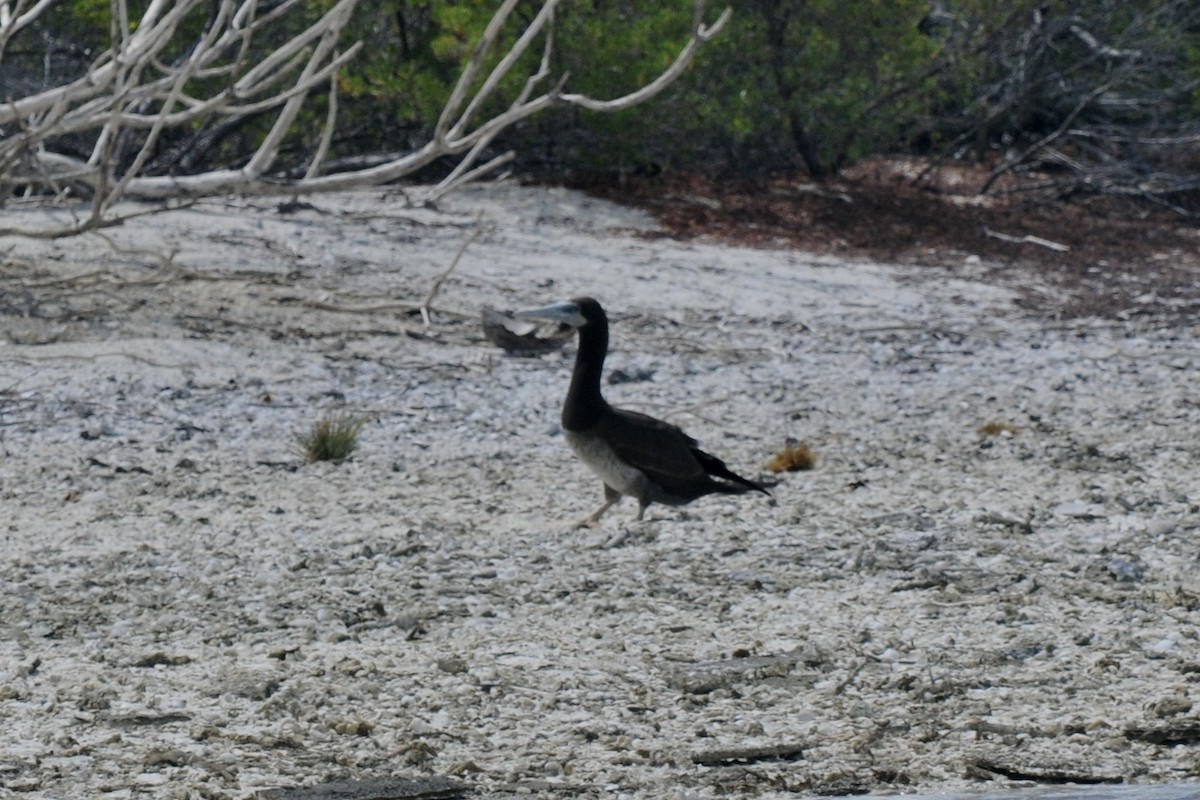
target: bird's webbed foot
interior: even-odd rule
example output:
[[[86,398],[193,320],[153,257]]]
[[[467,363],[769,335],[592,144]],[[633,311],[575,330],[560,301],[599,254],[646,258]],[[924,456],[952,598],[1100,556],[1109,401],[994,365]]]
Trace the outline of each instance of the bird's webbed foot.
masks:
[[[645,543],[652,542],[657,536],[657,527],[647,520],[643,521],[635,520],[626,524],[606,538],[600,543],[594,546],[594,549],[612,549],[640,542]]]
[[[585,528],[595,528],[599,527],[599,522],[604,513],[621,499],[621,494],[605,484],[605,500],[604,504],[589,516],[581,520],[569,524],[569,529],[573,530],[577,530]]]

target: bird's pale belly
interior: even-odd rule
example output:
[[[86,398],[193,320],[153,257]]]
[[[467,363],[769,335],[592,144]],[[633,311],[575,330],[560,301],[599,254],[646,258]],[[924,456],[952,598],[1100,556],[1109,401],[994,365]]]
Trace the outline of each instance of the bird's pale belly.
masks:
[[[610,446],[598,437],[569,431],[565,431],[565,438],[571,449],[605,484],[623,495],[634,497],[642,501],[675,504],[680,502],[679,498],[664,496],[654,488],[642,472],[620,460]]]

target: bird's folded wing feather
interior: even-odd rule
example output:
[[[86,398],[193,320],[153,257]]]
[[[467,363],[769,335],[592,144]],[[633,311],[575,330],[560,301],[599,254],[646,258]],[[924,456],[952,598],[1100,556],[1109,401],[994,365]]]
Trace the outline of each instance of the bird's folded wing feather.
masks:
[[[613,413],[605,417],[598,432],[608,441],[619,458],[640,470],[651,480],[669,492],[682,495],[689,484],[706,479],[706,472],[693,453],[697,442],[675,426],[643,414],[613,408]]]

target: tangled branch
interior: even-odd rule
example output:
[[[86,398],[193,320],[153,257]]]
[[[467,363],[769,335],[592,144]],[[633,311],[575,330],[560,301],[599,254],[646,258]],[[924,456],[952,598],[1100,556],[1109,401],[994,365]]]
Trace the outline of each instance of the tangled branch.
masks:
[[[113,20],[110,48],[77,79],[27,96],[0,99],[0,204],[15,197],[55,197],[61,202],[81,194],[91,197],[88,212],[47,229],[0,228],[0,234],[67,236],[119,222],[112,208],[121,199],[152,201],[165,208],[190,198],[226,194],[289,194],[333,191],[392,182],[447,156],[460,159],[446,178],[420,199],[427,202],[512,160],[512,152],[478,163],[499,133],[555,104],[569,104],[600,112],[613,112],[645,102],[675,80],[690,63],[697,48],[717,34],[731,16],[728,9],[711,25],[704,24],[704,0],[696,0],[691,35],[672,64],[641,88],[610,100],[565,92],[566,76],[551,76],[554,13],[561,0],[545,0],[506,53],[494,59],[502,31],[511,21],[519,0],[505,0],[492,18],[450,95],[428,141],[413,151],[326,167],[324,162],[337,121],[337,75],[358,53],[360,43],[339,50],[339,40],[358,0],[338,0],[320,19],[252,64],[248,57],[253,39],[266,33],[301,0],[283,0],[268,7],[255,0],[218,0],[203,33],[185,49],[180,42],[183,22],[213,6],[212,0],[152,0],[137,22],[128,19],[127,0],[112,0]],[[192,174],[148,174],[146,168],[167,130],[189,130],[217,119],[230,123],[273,113],[270,128],[243,164]],[[302,173],[272,173],[282,144],[312,94],[328,84],[328,112],[318,145]],[[55,0],[0,1],[0,63],[8,42],[47,10]],[[537,66],[502,113],[481,118],[481,112],[530,50],[540,44],[542,54]],[[69,155],[62,143],[68,139],[90,143],[87,158]]]

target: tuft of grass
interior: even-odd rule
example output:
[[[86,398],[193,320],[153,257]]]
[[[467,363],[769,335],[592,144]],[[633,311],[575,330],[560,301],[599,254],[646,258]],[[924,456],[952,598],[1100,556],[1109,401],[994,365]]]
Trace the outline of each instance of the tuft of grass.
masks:
[[[977,433],[983,436],[1013,436],[1019,433],[1020,429],[1017,425],[1006,421],[990,421],[977,428]]]
[[[306,459],[311,462],[324,461],[340,462],[349,457],[357,447],[359,435],[366,422],[363,418],[348,414],[325,415],[314,424],[308,433],[298,435],[297,440]]]
[[[817,461],[817,456],[807,444],[789,438],[784,448],[777,452],[764,467],[769,470],[776,473],[787,471],[800,471],[813,469]]]

